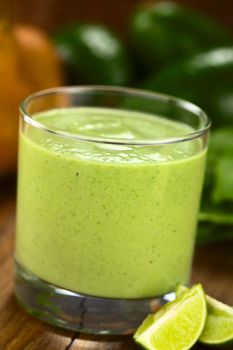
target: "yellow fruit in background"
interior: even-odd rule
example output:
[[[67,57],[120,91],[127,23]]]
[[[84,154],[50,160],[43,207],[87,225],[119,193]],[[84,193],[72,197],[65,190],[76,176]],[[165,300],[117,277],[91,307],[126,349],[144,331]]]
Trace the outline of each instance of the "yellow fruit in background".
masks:
[[[16,169],[17,149],[17,140],[19,115],[18,108],[21,101],[30,94],[39,90],[61,85],[63,84],[61,66],[54,47],[52,43],[45,33],[34,27],[21,24],[17,24],[11,27],[7,24],[2,22],[0,25],[0,176]]]
[[[20,74],[38,90],[47,87],[53,87],[61,84],[61,72],[60,63],[58,60],[56,52],[52,43],[44,32],[31,26],[21,25],[14,25],[13,34],[16,42],[19,60],[19,68]]]

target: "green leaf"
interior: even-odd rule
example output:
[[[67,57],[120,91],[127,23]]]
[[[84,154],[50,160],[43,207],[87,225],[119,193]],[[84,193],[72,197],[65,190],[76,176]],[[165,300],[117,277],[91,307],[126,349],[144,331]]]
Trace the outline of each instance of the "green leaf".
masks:
[[[233,183],[232,179],[233,169],[233,127],[225,128],[221,128],[211,132],[208,152],[206,174],[204,187],[205,195],[209,198],[205,199],[205,204],[212,206],[212,203],[207,203],[209,202],[222,203],[226,201],[233,201],[232,193],[233,193],[232,189]]]
[[[226,241],[233,241],[233,226],[231,225],[227,226],[226,224],[225,226],[208,223],[201,223],[198,228],[197,237],[197,244],[200,245],[215,243]]]
[[[218,159],[215,166],[214,170],[215,182],[214,187],[212,191],[212,196],[214,201],[217,203],[225,201],[233,201],[233,157],[231,156],[226,156],[228,157],[223,157]]]
[[[223,203],[219,204],[213,202],[209,192],[204,192],[202,199],[201,212],[200,210],[199,217],[199,221],[202,222],[207,222],[215,224],[228,225],[233,225],[233,202]]]
[[[214,166],[217,161],[223,156],[232,156],[233,154],[233,128],[221,128],[211,132],[210,135],[208,154],[207,161],[207,170],[211,173],[215,172],[214,171]]]
[[[209,146],[208,161],[214,161],[218,159],[219,159],[219,157],[224,155],[225,156],[227,155],[232,156],[233,154],[233,128],[231,127],[225,128],[227,127],[223,128],[220,128],[212,132],[211,133],[210,137]]]
[[[221,208],[219,211],[215,209],[216,210],[211,212],[205,211],[207,212],[201,212],[199,215],[199,221],[202,222],[209,222],[219,224],[225,225],[223,224],[229,225],[233,225],[233,214],[225,213],[226,212],[221,212]]]

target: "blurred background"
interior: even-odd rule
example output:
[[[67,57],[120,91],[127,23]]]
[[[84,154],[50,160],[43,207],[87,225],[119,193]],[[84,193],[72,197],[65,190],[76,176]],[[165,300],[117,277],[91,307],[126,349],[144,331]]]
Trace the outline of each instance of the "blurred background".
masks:
[[[199,220],[198,243],[202,244],[218,242],[224,240],[233,240],[233,17],[233,0],[203,0],[157,1],[127,0],[121,1],[97,0],[4,0],[0,0],[0,189],[0,206],[6,196],[15,196],[15,188],[17,155],[18,105],[27,95],[42,89],[62,85],[97,84],[131,86],[166,93],[192,101],[204,109],[212,120],[212,129],[207,166],[207,172]]]
[[[87,21],[96,21],[104,23],[124,36],[128,29],[128,20],[132,11],[136,5],[143,2],[143,0],[128,0],[120,1],[98,0],[42,0],[38,1],[34,0],[8,0],[9,4],[11,1],[12,16],[17,20],[37,25],[46,30],[50,31],[57,28],[62,23],[66,23],[72,20],[81,19]],[[207,15],[213,17],[233,32],[233,20],[232,16],[233,10],[233,2],[230,0],[178,0],[177,3],[194,8]]]

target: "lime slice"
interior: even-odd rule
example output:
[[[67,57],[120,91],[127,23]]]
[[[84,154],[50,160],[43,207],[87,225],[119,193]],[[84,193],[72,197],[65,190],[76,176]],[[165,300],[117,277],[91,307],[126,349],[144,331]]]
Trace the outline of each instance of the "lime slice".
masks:
[[[233,343],[233,308],[207,295],[206,297],[207,307],[207,316],[205,325],[203,331],[200,336],[199,341],[207,345],[217,346],[224,345],[228,345]],[[183,292],[187,290],[187,288],[183,286],[178,286],[176,292],[178,298]]]
[[[177,350],[189,350],[199,337],[203,329],[205,323],[207,311],[206,310],[206,304],[205,295],[201,285],[197,284],[183,293],[174,301],[168,303],[161,308],[158,312],[153,315],[149,315],[138,329],[134,335],[134,340],[143,347],[149,350],[166,350],[170,349]]]
[[[207,315],[206,323],[199,339],[203,344],[212,345],[227,345],[233,343],[233,308],[208,296],[206,297],[207,303],[207,309],[208,317]]]
[[[176,289],[176,296],[178,297],[184,292],[188,290],[188,288],[187,287],[182,285],[178,285]]]

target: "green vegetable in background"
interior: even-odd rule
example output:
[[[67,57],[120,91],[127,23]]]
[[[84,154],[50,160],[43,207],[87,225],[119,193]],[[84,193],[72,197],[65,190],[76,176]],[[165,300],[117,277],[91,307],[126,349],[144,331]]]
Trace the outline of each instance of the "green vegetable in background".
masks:
[[[69,76],[70,83],[77,84],[83,83],[92,84],[126,85],[130,82],[131,70],[126,50],[120,39],[107,28],[101,25],[87,24],[72,24],[59,29],[54,37],[58,52],[65,63]]]
[[[229,34],[217,23],[211,19],[193,10],[181,6],[173,2],[161,2],[154,4],[144,4],[137,8],[131,19],[130,26],[130,34],[132,42],[136,52],[141,58],[145,65],[156,69],[170,64],[185,57],[216,47],[232,45],[233,41]]]
[[[212,120],[213,129],[211,133],[204,190],[199,219],[198,243],[212,243],[227,240],[233,240],[233,38],[221,26],[205,16],[194,11],[171,2],[161,2],[153,4],[144,4],[137,8],[132,17],[129,26],[131,46],[134,50],[133,56],[121,40],[106,27],[99,25],[78,23],[60,28],[55,35],[54,39],[59,53],[65,63],[69,79],[67,83],[78,84],[132,85],[133,78],[138,77],[138,81],[134,85],[153,91],[165,93],[191,101],[203,108]],[[155,106],[151,106],[152,114]]]
[[[170,94],[193,102],[203,108],[210,117],[213,123],[213,128],[218,125],[233,124],[233,46],[231,47],[214,49],[203,53],[200,53],[161,70],[161,72],[151,77],[144,83],[143,87],[147,89]]]
[[[216,202],[220,202],[223,200],[232,200],[233,202],[233,161],[232,157],[228,156],[230,157],[225,157],[221,159],[217,162],[215,172],[216,182],[215,187],[213,193],[213,197],[215,201]]]
[[[233,230],[232,226],[228,225],[223,225],[223,226],[210,223],[206,222],[204,223],[200,223],[199,225],[197,239],[197,244],[200,245],[222,242],[227,241],[233,241]]]
[[[207,159],[207,170],[203,196],[199,219],[198,242],[201,243],[216,242],[226,240],[233,240],[233,127],[229,127],[227,128],[221,128],[217,129],[211,133],[208,156]]]
[[[227,201],[233,201],[233,124],[232,127],[224,128],[220,128],[211,134],[209,149],[209,153],[207,166],[209,178],[213,177],[214,185],[212,195],[212,199],[215,203],[219,203]],[[232,209],[232,219],[233,217],[233,207]]]
[[[209,179],[209,182],[212,182],[212,188],[217,186],[219,189],[218,176],[218,169],[219,165],[225,160],[229,161],[228,160],[233,157],[233,126],[229,127],[219,128],[214,131],[212,131],[209,144],[209,149],[207,161],[207,175]],[[223,175],[226,179],[223,181],[226,182],[232,177],[233,169],[233,161],[228,164],[232,167],[226,173],[225,171]],[[227,199],[223,197],[216,201],[218,203]],[[229,195],[231,195],[231,199],[233,202],[233,193],[229,191]],[[214,194],[215,190],[212,194],[212,200],[215,196]]]

